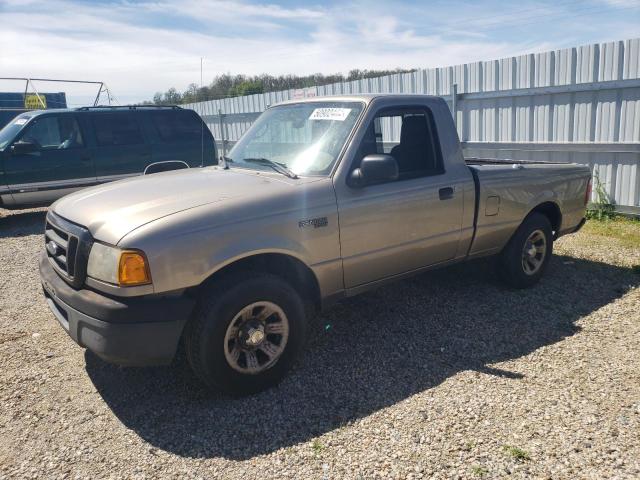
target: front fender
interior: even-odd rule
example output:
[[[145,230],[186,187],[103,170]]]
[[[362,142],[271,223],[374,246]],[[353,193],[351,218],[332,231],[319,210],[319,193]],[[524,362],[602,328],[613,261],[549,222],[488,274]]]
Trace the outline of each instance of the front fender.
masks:
[[[154,291],[158,293],[198,286],[216,272],[234,262],[250,256],[267,253],[285,254],[298,260],[312,269],[320,284],[321,291],[330,293],[343,287],[342,279],[337,204],[330,179],[315,181],[306,179],[307,183],[266,191],[261,195],[246,195],[233,200],[207,204],[160,218],[139,227],[123,237],[117,245],[123,248],[136,248],[145,252],[149,261]],[[268,182],[285,182],[279,179]]]
[[[289,215],[256,217],[251,220],[228,224],[219,224],[212,218],[210,227],[201,227],[194,229],[185,228],[182,223],[170,218],[159,220],[137,230],[134,235],[126,236],[118,246],[124,248],[137,248],[145,252],[149,261],[154,292],[159,293],[198,286],[216,272],[241,259],[260,254],[275,253],[291,256],[311,268],[318,280],[322,292],[330,294],[342,288],[342,278],[337,213],[328,214],[324,211],[328,224],[320,228],[303,228],[299,226],[299,212]],[[166,224],[166,228],[161,228],[161,224]]]
[[[265,238],[261,237],[259,242],[253,240],[241,240],[237,242],[227,243],[222,249],[216,249],[207,261],[209,267],[205,275],[205,279],[233,263],[249,257],[264,254],[283,254],[294,258],[309,266],[309,254],[306,249],[302,244],[283,237],[269,236]]]

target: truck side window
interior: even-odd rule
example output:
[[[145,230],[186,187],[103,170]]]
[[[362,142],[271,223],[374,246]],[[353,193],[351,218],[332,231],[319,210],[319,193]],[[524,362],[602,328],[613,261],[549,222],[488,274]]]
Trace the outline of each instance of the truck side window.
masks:
[[[64,116],[48,116],[41,118],[35,119],[33,123],[28,126],[20,141],[32,143],[38,146],[39,150],[66,149],[83,147],[83,140],[81,132],[75,117],[66,115]]]
[[[133,115],[124,113],[101,113],[93,115],[93,124],[95,131],[97,143],[101,146],[128,145],[142,144],[144,141],[138,124]]]
[[[392,155],[398,164],[399,172],[399,180],[435,175],[443,173],[443,164],[438,141],[435,131],[435,123],[430,112],[422,108],[385,109],[376,116],[370,126],[360,147],[360,158],[373,153]]]

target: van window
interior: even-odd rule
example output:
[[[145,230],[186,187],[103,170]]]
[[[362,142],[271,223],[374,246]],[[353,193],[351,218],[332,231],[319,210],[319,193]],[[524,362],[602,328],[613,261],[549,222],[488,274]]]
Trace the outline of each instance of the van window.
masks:
[[[29,142],[35,144],[40,150],[55,149],[66,149],[82,147],[84,144],[80,129],[76,120],[73,116],[67,115],[61,116],[47,116],[34,119],[26,128],[24,133],[19,141]]]
[[[24,127],[24,126],[31,118],[34,114],[27,114],[23,113],[13,119],[0,130],[0,150],[9,144]]]
[[[138,124],[134,115],[123,113],[106,113],[104,114],[97,114],[93,115],[93,123],[95,131],[97,144],[101,146],[128,145],[142,144],[144,141]]]
[[[209,130],[197,116],[188,112],[174,111],[158,111],[151,114],[152,120],[160,138],[165,142],[176,143],[200,141],[204,133],[204,138],[209,138],[210,134]]]

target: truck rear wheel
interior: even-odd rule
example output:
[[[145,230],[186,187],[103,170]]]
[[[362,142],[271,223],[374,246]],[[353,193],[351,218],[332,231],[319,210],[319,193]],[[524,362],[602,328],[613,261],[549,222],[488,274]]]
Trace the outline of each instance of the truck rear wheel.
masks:
[[[552,227],[547,217],[535,211],[524,220],[500,255],[498,265],[500,275],[505,282],[512,287],[521,289],[532,286],[539,281],[545,270],[552,254],[553,242]]]
[[[287,282],[275,275],[259,273],[248,273],[230,276],[204,290],[202,300],[188,326],[184,338],[188,361],[196,375],[209,386],[233,394],[250,394],[266,389],[278,383],[291,368],[304,342],[306,330],[305,310],[301,297]]]

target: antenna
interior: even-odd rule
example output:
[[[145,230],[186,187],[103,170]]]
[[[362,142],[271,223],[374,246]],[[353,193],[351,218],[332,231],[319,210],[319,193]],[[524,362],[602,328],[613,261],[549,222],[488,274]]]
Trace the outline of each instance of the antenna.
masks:
[[[204,121],[201,117],[201,167],[205,166],[204,165]],[[202,92],[203,86],[203,57],[200,57],[200,92]],[[196,91],[195,99],[197,104],[198,96],[198,91]],[[214,157],[215,155],[215,142],[214,144]]]

